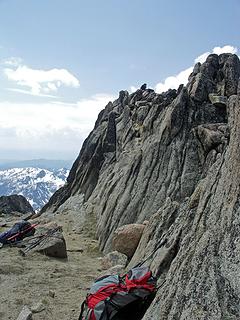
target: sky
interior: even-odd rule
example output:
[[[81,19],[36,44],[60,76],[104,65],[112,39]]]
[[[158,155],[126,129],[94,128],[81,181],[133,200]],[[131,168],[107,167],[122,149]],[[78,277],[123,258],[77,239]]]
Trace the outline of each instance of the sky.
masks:
[[[203,62],[210,53],[232,52],[239,55],[240,0],[213,0],[209,1],[184,0],[180,1],[172,0],[120,0],[67,0],[0,0],[0,159],[32,159],[36,158],[59,159],[74,159],[79,153],[82,143],[93,127],[99,111],[109,102],[117,98],[119,90],[135,91],[141,84],[146,83],[160,93],[170,88],[177,88],[180,83],[185,84],[194,64],[198,61]]]

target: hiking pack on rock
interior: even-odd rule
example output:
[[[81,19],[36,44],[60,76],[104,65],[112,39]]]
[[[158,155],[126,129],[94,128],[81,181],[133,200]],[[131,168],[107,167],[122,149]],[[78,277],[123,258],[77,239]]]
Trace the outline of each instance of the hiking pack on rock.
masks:
[[[110,275],[97,279],[90,289],[90,292],[82,305],[79,320],[137,320],[141,319],[155,296],[156,288],[156,281],[157,279],[152,276],[152,273],[148,267],[137,267],[132,269],[126,274],[121,276],[119,275]]]
[[[35,227],[36,225],[29,223],[31,222],[25,221],[22,221],[15,223],[13,227],[10,229],[0,234],[0,242],[2,245],[7,244],[15,244],[20,241],[27,237],[34,235],[35,231]]]

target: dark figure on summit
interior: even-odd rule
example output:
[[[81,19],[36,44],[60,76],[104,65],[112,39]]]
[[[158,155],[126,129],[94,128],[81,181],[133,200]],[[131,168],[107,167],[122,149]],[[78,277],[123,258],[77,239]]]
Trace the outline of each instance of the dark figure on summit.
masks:
[[[139,88],[142,90],[146,90],[147,88],[147,84],[145,83]]]

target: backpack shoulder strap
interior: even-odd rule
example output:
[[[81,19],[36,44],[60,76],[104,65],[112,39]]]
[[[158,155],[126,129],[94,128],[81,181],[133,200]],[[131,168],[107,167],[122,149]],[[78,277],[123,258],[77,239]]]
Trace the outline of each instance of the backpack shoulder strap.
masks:
[[[78,320],[83,320],[83,318],[84,308],[86,304],[86,300],[85,299],[81,305],[81,310]]]

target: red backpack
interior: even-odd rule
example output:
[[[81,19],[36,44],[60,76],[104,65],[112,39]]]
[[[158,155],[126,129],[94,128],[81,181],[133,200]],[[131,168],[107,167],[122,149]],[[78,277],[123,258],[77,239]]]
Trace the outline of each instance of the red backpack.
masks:
[[[150,304],[154,298],[156,293],[156,279],[148,267],[135,267],[126,274],[122,276],[118,275],[110,275],[97,279],[90,289],[90,292],[87,296],[81,307],[81,313],[78,320],[137,320],[142,318]]]

